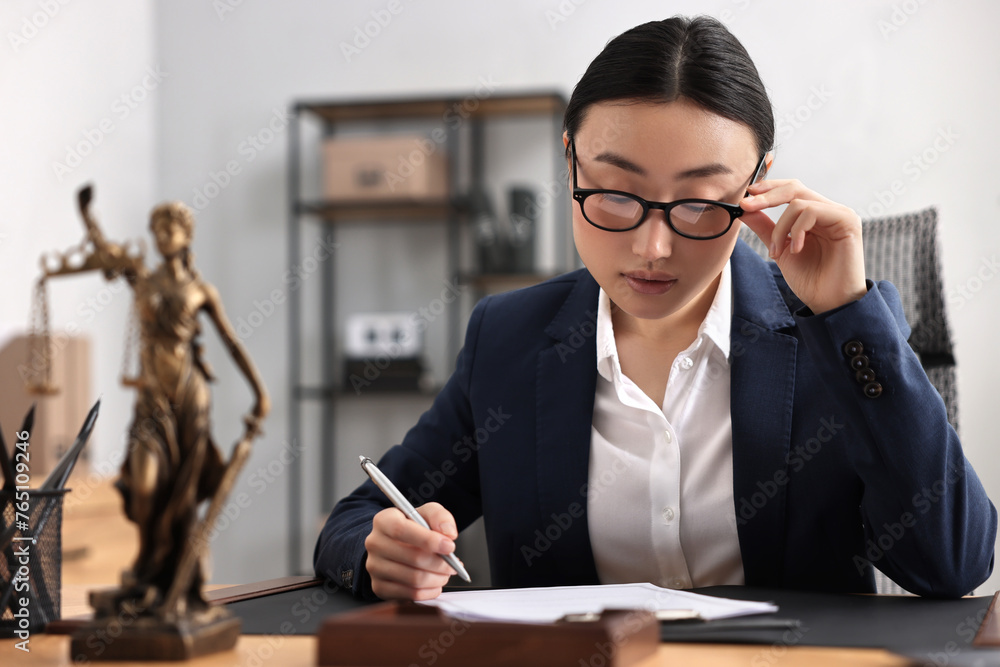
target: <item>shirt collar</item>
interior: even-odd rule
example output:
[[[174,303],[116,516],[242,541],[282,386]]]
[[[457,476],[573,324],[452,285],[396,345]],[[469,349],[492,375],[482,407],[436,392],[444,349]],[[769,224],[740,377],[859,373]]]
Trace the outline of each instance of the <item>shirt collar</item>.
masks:
[[[699,328],[698,338],[704,337],[711,341],[728,360],[730,351],[730,332],[732,312],[732,286],[730,262],[728,260],[723,269],[718,289],[711,306]],[[596,324],[597,372],[606,380],[611,381],[617,375],[622,374],[613,329],[610,298],[602,287],[599,291]]]
[[[730,351],[730,333],[733,307],[732,294],[731,261],[727,261],[723,269],[718,289],[712,304],[704,320],[699,328],[699,336],[704,335],[710,339],[728,360]]]

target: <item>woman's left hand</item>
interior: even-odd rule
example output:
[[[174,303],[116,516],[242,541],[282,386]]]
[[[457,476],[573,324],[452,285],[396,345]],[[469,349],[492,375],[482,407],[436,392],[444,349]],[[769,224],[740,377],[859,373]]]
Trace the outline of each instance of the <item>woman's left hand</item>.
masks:
[[[828,200],[796,180],[766,180],[750,186],[749,195],[739,203],[746,213],[740,219],[769,247],[771,259],[776,262],[789,286],[815,315],[833,309],[863,297],[867,290],[865,278],[861,220],[852,209]],[[787,208],[775,224],[763,210],[785,204]]]

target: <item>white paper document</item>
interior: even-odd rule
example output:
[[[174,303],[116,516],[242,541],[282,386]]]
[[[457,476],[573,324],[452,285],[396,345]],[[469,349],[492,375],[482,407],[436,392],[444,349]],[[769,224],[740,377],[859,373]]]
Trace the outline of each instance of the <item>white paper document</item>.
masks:
[[[710,620],[777,611],[777,606],[764,602],[752,602],[708,596],[663,588],[647,583],[553,587],[446,592],[435,599],[419,603],[439,608],[448,615],[466,620],[541,623],[555,622],[568,614],[597,613],[607,609],[640,609],[654,612],[664,610],[692,610],[705,620]]]

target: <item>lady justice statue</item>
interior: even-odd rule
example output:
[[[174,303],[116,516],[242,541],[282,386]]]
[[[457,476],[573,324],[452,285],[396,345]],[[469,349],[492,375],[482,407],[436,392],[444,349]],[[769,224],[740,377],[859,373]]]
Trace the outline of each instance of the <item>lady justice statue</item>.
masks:
[[[72,657],[82,654],[103,659],[184,658],[231,647],[239,633],[239,621],[220,608],[210,608],[202,594],[201,562],[209,530],[228,494],[269,409],[269,400],[258,373],[225,315],[217,289],[203,280],[193,265],[191,249],[194,221],[190,208],[179,202],[162,204],[151,212],[150,228],[163,261],[155,270],[146,266],[141,248],[107,242],[88,210],[93,190],[88,186],[79,192],[80,211],[87,229],[87,240],[67,256],[58,258],[56,267],[43,257],[43,278],[100,270],[107,280],[124,279],[134,291],[134,309],[139,329],[139,375],[122,381],[137,390],[133,421],[129,429],[128,448],[117,484],[123,498],[126,516],[138,527],[140,548],[131,569],[123,573],[121,589],[91,594],[95,623],[73,637]],[[210,395],[208,383],[214,379],[199,342],[201,313],[208,316],[257,399],[245,420],[245,430],[229,461],[223,461],[210,433]],[[107,646],[92,640],[107,623],[120,623],[126,631]],[[202,520],[198,520],[200,504],[210,502]],[[102,648],[100,655],[93,655],[95,645]],[[136,620],[126,626],[122,618]]]

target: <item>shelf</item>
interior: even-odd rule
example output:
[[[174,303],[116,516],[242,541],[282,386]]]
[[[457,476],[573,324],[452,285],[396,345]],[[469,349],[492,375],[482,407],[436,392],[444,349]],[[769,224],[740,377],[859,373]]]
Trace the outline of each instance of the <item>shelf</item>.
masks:
[[[386,219],[413,219],[426,220],[447,218],[448,214],[465,211],[464,200],[422,200],[406,199],[397,201],[375,200],[343,201],[317,201],[296,203],[296,212],[301,215],[314,215],[331,222]]]
[[[480,116],[559,114],[565,110],[566,102],[560,93],[547,91],[539,93],[526,93],[507,95],[491,95],[480,98],[476,96],[447,95],[399,100],[359,100],[302,102],[296,105],[297,110],[310,112],[330,123],[364,120],[379,120],[426,117],[449,117],[464,118]]]

